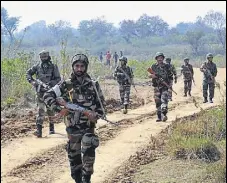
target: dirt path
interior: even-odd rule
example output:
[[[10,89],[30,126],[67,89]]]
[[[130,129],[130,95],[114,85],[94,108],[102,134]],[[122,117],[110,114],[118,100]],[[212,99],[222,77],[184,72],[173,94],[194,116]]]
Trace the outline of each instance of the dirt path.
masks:
[[[178,95],[173,97],[173,102],[170,103],[170,107],[178,104],[173,111],[170,111],[168,116],[169,118],[168,122],[164,123],[156,123],[154,118],[149,119],[125,129],[115,138],[109,141],[97,149],[97,156],[95,166],[95,173],[92,178],[92,182],[102,182],[113,170],[119,166],[138,150],[139,147],[146,145],[151,134],[154,135],[158,134],[161,130],[165,128],[177,117],[181,117],[189,115],[199,111],[189,98],[182,97],[183,86],[181,81],[173,88],[177,91]],[[46,138],[38,139],[30,136],[25,138],[17,139],[7,145],[6,147],[2,148],[1,165],[2,182],[13,182],[13,179],[9,177],[3,177],[14,168],[23,164],[27,160],[46,150],[66,142],[65,127],[63,123],[56,125],[56,131],[60,134],[50,135],[52,136],[46,135]],[[120,111],[107,116],[110,120],[115,121],[126,119],[132,120],[150,112],[155,111],[155,107],[153,103],[130,111],[128,115],[123,115]],[[66,162],[60,167],[53,167],[53,173],[55,169],[62,173],[55,175],[50,175],[52,178],[46,182],[66,183],[73,182],[70,176],[68,162]],[[196,87],[193,88],[192,95],[200,99],[198,102],[201,103],[201,92],[202,87],[201,82],[196,78],[201,78],[202,76],[198,69],[195,70]],[[225,79],[225,69],[219,69],[217,80],[222,86]],[[214,106],[218,104],[220,95],[217,88],[214,103],[215,104],[201,104],[201,107],[205,108],[210,106]],[[107,124],[103,121],[99,121],[98,128]],[[47,134],[47,129],[44,129],[44,134]],[[24,180],[18,180],[15,182],[24,182]],[[189,100],[188,104],[184,103]]]

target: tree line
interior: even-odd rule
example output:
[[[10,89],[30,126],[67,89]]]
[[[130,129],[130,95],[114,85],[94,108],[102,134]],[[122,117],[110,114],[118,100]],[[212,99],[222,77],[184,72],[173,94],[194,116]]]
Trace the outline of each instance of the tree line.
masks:
[[[217,53],[224,54],[226,49],[226,16],[221,12],[209,11],[204,17],[198,16],[195,22],[180,22],[174,27],[170,27],[170,25],[159,16],[150,16],[146,14],[141,15],[136,21],[132,20],[122,20],[119,24],[118,28],[113,25],[113,23],[107,22],[104,17],[100,17],[89,20],[82,20],[77,28],[71,26],[70,22],[59,20],[52,24],[47,25],[44,19],[30,25],[21,31],[17,31],[18,27],[20,23],[21,17],[10,17],[6,9],[2,6],[1,11],[1,45],[8,45],[16,42],[20,42],[20,46],[24,48],[55,46],[66,40],[68,45],[88,49],[94,54],[98,54],[102,51],[106,51],[110,46],[117,45],[125,46],[130,46],[134,48],[143,47],[150,47],[175,44],[180,45],[188,44],[191,48],[193,56],[198,56],[203,54],[203,50],[206,45],[210,45],[218,47]]]

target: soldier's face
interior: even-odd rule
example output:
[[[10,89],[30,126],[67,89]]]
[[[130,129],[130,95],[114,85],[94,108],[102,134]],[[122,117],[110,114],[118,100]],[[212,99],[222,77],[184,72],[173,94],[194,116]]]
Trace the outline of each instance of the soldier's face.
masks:
[[[122,66],[126,65],[125,62],[126,61],[120,61],[120,65]]]
[[[186,60],[184,61],[186,65],[187,64],[189,63],[189,60]]]
[[[48,56],[46,55],[40,55],[41,62],[42,61],[47,61],[48,60]]]
[[[210,63],[213,59],[213,57],[208,57],[209,58],[207,58],[209,62],[210,60]]]
[[[74,64],[73,67],[74,73],[78,75],[82,75],[85,71],[86,68],[84,63],[78,62]]]
[[[162,64],[164,59],[163,56],[158,56],[157,58],[157,62],[160,64]]]

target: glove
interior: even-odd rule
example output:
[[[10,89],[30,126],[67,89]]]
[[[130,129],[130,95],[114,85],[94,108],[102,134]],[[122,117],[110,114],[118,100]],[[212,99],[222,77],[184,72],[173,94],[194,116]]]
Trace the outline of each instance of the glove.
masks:
[[[88,117],[88,119],[92,122],[96,122],[98,120],[98,116],[96,112],[92,111],[90,111],[87,117]]]
[[[153,79],[157,78],[155,74],[151,74],[150,73],[149,78],[153,78]]]
[[[37,83],[34,81],[29,82],[35,87],[37,86]]]
[[[177,78],[175,78],[174,81],[175,85],[177,82]]]

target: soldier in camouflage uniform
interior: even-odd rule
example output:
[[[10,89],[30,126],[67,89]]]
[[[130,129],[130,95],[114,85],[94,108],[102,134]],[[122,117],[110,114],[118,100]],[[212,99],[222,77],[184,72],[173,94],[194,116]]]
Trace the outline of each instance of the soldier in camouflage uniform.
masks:
[[[38,114],[36,120],[37,132],[36,130],[35,135],[38,137],[42,137],[42,127],[45,116],[45,109],[48,109],[47,110],[47,114],[49,118],[49,131],[50,135],[55,133],[54,128],[54,124],[51,117],[54,116],[54,112],[49,109],[48,107],[46,108],[46,107],[43,101],[43,95],[46,90],[42,87],[41,87],[39,92],[38,90],[39,87],[33,77],[34,73],[36,75],[36,79],[40,79],[43,82],[51,87],[52,87],[58,83],[61,79],[60,73],[57,65],[52,63],[51,58],[48,51],[43,50],[43,51],[39,53],[40,58],[41,62],[35,65],[27,71],[26,76],[26,78],[30,84],[31,83],[36,89],[36,96],[38,108]]]
[[[163,62],[163,61],[165,57],[163,53],[157,52],[155,58],[157,61],[158,62],[154,64],[151,66],[152,72],[153,70],[155,74],[152,74],[148,77],[152,78],[152,85],[154,88],[154,99],[156,104],[157,114],[157,122],[161,121],[165,121],[167,120],[168,106],[168,87],[163,84],[162,81],[165,81],[169,86],[170,84],[170,80],[172,79],[172,75],[171,70],[169,65]]]
[[[77,183],[90,183],[91,176],[93,173],[93,167],[95,160],[95,150],[99,145],[99,137],[95,134],[94,129],[98,119],[97,114],[104,115],[104,111],[102,110],[100,101],[105,107],[105,101],[99,83],[91,79],[87,72],[89,62],[87,56],[83,54],[76,54],[72,59],[72,67],[73,71],[70,79],[63,81],[50,90],[45,93],[44,98],[45,103],[53,109],[53,110],[61,113],[62,109],[56,101],[56,98],[61,96],[66,102],[70,102],[78,105],[85,108],[90,111],[90,115],[87,118],[83,113],[76,111],[67,115],[66,130],[68,135],[68,139],[67,150],[69,162],[70,162],[71,176],[75,181]],[[96,94],[95,86],[97,90]],[[100,98],[99,102],[98,94]]]
[[[173,83],[173,78],[174,80],[175,85],[177,82],[177,75],[175,67],[172,63],[171,65],[171,58],[166,58],[165,60],[168,65],[170,66],[171,72],[171,76],[170,85],[171,89],[172,89]],[[172,90],[170,90],[169,91],[169,96],[168,97],[169,101],[172,101]],[[174,79],[173,77],[174,75]]]
[[[121,101],[121,105],[124,105],[124,108],[123,113],[125,114],[127,113],[128,103],[129,105],[129,100],[131,85],[134,84],[133,81],[133,77],[134,77],[132,69],[128,66],[126,65],[127,63],[127,58],[124,56],[119,58],[120,64],[120,66],[117,66],[115,69],[114,75],[114,79],[116,79],[119,85],[119,89]]]
[[[203,103],[204,103],[208,102],[207,97],[208,95],[207,92],[209,86],[209,99],[210,103],[213,103],[214,92],[215,86],[215,78],[217,74],[217,69],[216,64],[212,62],[213,58],[213,55],[210,53],[206,55],[207,61],[203,63],[201,67],[200,66],[200,71],[203,72],[203,95],[204,99]]]
[[[194,74],[193,68],[191,64],[189,64],[189,58],[184,58],[184,60],[185,64],[181,66],[181,74],[183,74],[184,86],[184,97],[187,97],[187,92],[189,96],[191,96],[191,92],[192,82]]]

